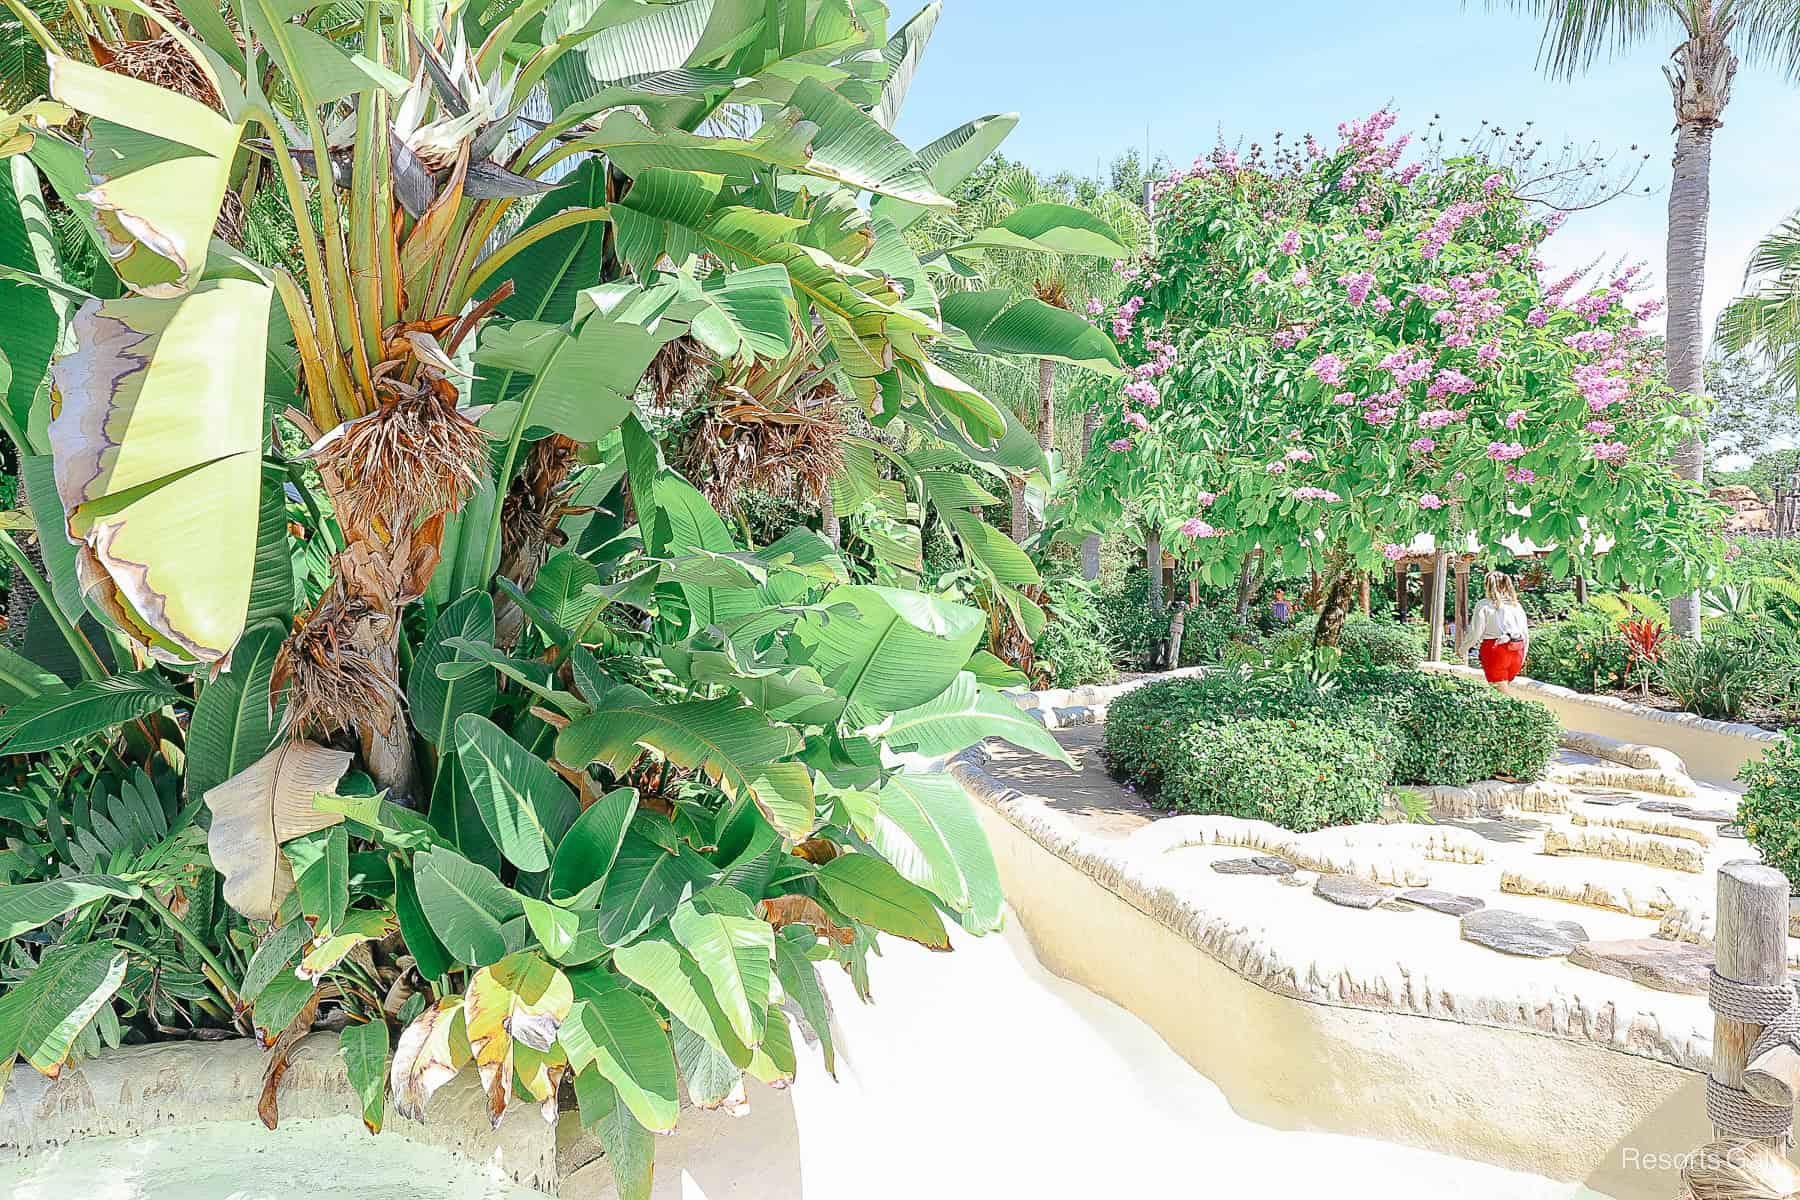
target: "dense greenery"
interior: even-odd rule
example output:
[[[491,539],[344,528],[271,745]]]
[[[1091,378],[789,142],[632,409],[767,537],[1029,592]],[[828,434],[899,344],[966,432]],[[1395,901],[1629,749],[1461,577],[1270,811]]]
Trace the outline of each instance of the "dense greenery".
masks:
[[[147,82],[74,24],[31,27],[54,63],[51,100],[0,140],[0,428],[23,463],[31,511],[4,513],[0,550],[38,594],[23,649],[1,653],[0,1079],[17,1056],[47,1074],[97,1046],[199,1032],[266,1036],[271,1080],[315,1021],[347,1022],[343,1051],[372,1129],[388,1093],[403,1115],[422,1118],[433,1090],[472,1061],[496,1121],[510,1103],[554,1108],[566,1080],[608,1152],[622,1196],[648,1195],[654,1134],[674,1126],[681,1091],[703,1106],[736,1102],[746,1074],[779,1085],[795,1072],[794,1011],[834,1058],[816,969],[836,962],[867,995],[866,959],[882,932],[947,949],[947,921],[980,934],[1001,920],[995,868],[966,797],[949,776],[896,768],[898,755],[943,756],[996,734],[1054,756],[1058,746],[994,689],[1020,676],[985,650],[998,627],[1042,628],[1036,566],[977,516],[994,482],[1048,468],[1030,433],[945,364],[1002,352],[1118,372],[1114,347],[1082,319],[1031,295],[936,285],[998,252],[1114,256],[1114,234],[1090,213],[1047,201],[965,229],[951,262],[922,263],[904,235],[991,154],[1017,118],[981,117],[915,154],[890,133],[939,7],[894,28],[876,0],[447,4],[318,6],[242,0],[227,11],[120,0],[93,31],[158,42],[175,67]],[[922,587],[924,524],[956,560],[958,600]],[[41,569],[15,540],[36,530]]]
[[[1772,743],[1761,758],[1746,764],[1738,777],[1746,785],[1738,810],[1738,818],[1746,837],[1757,850],[1764,862],[1783,871],[1796,889],[1800,891],[1800,747],[1793,739],[1783,738]]]
[[[1149,684],[1113,701],[1106,726],[1106,756],[1112,773],[1135,784],[1157,805],[1187,811],[1254,817],[1300,831],[1377,818],[1381,792],[1393,784],[1464,785],[1494,776],[1527,781],[1540,777],[1555,749],[1558,725],[1544,706],[1502,695],[1493,689],[1407,667],[1319,672],[1297,662],[1214,672],[1202,677]]]

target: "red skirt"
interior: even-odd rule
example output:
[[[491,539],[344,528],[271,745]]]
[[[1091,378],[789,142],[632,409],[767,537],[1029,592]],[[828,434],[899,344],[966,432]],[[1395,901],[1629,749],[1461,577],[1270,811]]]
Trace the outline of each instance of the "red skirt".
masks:
[[[1481,641],[1479,648],[1479,659],[1488,683],[1510,682],[1517,678],[1522,670],[1526,654],[1526,643],[1519,641],[1508,642],[1491,639]]]

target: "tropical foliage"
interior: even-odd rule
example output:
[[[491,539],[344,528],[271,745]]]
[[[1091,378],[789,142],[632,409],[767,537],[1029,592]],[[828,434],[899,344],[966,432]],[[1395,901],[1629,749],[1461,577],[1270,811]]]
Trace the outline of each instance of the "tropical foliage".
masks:
[[[1015,118],[979,118],[915,154],[891,134],[939,6],[894,29],[877,0],[705,0],[386,6],[116,2],[106,25],[160,46],[156,65],[39,23],[49,97],[7,128],[0,225],[2,429],[20,457],[31,511],[7,514],[0,547],[38,590],[25,656],[0,653],[0,751],[5,759],[0,1055],[49,1071],[98,1046],[198,1029],[256,1032],[271,1043],[266,1121],[287,1054],[327,1008],[346,1014],[343,1054],[373,1130],[385,1104],[420,1119],[436,1089],[472,1062],[495,1121],[514,1103],[554,1108],[565,1078],[610,1154],[622,1195],[648,1195],[653,1137],[676,1123],[678,1084],[705,1106],[741,1103],[743,1075],[779,1083],[797,1069],[788,1011],[801,1013],[833,1061],[817,966],[836,961],[867,991],[866,958],[881,932],[947,950],[947,922],[985,933],[1001,920],[995,869],[966,796],[934,763],[991,735],[1063,753],[993,686],[1019,677],[980,649],[993,615],[919,590],[921,524],[945,528],[986,603],[1041,629],[1031,560],[972,511],[995,500],[975,480],[1045,467],[1030,433],[947,365],[942,352],[1070,358],[1066,313],[1032,295],[941,291],[902,234],[990,155]],[[1087,254],[1117,238],[1085,212],[1048,202],[968,235],[959,263],[991,251]],[[823,519],[753,544],[727,466],[780,461],[789,493]],[[833,515],[878,516],[883,536],[839,548]],[[45,230],[60,222],[96,252],[78,272]],[[1111,342],[1090,337],[1083,365],[1118,372]],[[258,227],[290,235],[247,238],[245,212],[279,213]],[[42,571],[14,538],[36,529]],[[703,427],[707,456],[671,438]]]
[[[1138,288],[1112,316],[1111,328],[1137,373],[1105,416],[1099,437],[1109,449],[1085,471],[1071,517],[1077,527],[1103,527],[1131,510],[1175,553],[1221,585],[1259,548],[1277,574],[1317,570],[1331,582],[1318,636],[1331,642],[1360,573],[1406,555],[1422,537],[1503,557],[1526,542],[1548,549],[1555,574],[1603,572],[1630,585],[1678,588],[1716,563],[1715,514],[1695,487],[1675,479],[1665,459],[1693,427],[1683,402],[1662,386],[1640,322],[1655,306],[1630,302],[1634,271],[1588,289],[1577,276],[1542,282],[1533,250],[1555,228],[1515,195],[1509,175],[1476,158],[1400,166],[1407,139],[1393,137],[1390,112],[1344,125],[1335,150],[1310,141],[1265,163],[1222,150],[1167,181],[1158,200],[1157,255],[1127,268]]]

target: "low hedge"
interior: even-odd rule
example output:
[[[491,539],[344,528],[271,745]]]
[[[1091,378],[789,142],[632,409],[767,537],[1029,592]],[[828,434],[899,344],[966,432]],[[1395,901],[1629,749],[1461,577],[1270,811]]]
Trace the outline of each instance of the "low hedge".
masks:
[[[1137,785],[1157,805],[1186,812],[1254,817],[1302,832],[1328,825],[1370,821],[1378,816],[1382,790],[1393,784],[1462,785],[1497,776],[1525,781],[1540,777],[1556,747],[1558,723],[1543,705],[1505,696],[1486,686],[1400,667],[1341,674],[1326,688],[1295,684],[1305,677],[1273,671],[1220,672],[1196,679],[1165,681],[1135,690],[1112,703],[1105,729],[1106,757],[1113,775]]]

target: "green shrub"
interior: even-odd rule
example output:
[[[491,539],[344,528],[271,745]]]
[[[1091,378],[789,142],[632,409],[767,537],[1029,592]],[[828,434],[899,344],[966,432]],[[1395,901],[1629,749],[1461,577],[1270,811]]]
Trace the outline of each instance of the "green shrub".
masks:
[[[1393,781],[1407,784],[1465,786],[1478,780],[1500,777],[1529,781],[1542,775],[1556,749],[1560,726],[1544,705],[1503,695],[1495,689],[1441,675],[1395,671],[1369,676],[1344,701],[1381,713],[1400,740]]]
[[[1065,688],[1112,681],[1116,674],[1112,658],[1109,631],[1103,612],[1096,602],[1094,585],[1079,579],[1064,578],[1051,581],[1048,587],[1047,621],[1033,647],[1038,666],[1047,676],[1050,686]]]
[[[1134,782],[1162,807],[1267,819],[1296,830],[1375,818],[1360,797],[1394,784],[1462,785],[1497,776],[1529,781],[1542,775],[1557,744],[1558,723],[1544,706],[1454,678],[1390,666],[1324,676],[1301,665],[1261,665],[1147,685],[1113,703],[1105,728],[1105,754],[1114,776]],[[1294,790],[1291,804],[1274,798],[1275,781]],[[1370,782],[1371,762],[1380,767]]]
[[[1177,811],[1220,814],[1267,821],[1300,833],[1332,825],[1374,821],[1379,815],[1381,797],[1393,767],[1393,740],[1373,723],[1335,714],[1322,717],[1252,718],[1194,725],[1165,746],[1167,761],[1157,803]]]
[[[1667,649],[1656,668],[1658,685],[1686,709],[1708,719],[1736,720],[1753,700],[1766,692],[1769,678],[1764,651],[1753,634],[1729,629],[1712,633],[1704,640],[1679,639]]]
[[[1525,674],[1534,679],[1585,693],[1605,692],[1626,687],[1630,681],[1630,657],[1627,642],[1614,621],[1593,610],[1577,609],[1565,620],[1536,628],[1531,635]]]
[[[1426,647],[1423,627],[1353,614],[1346,622],[1341,635],[1340,646],[1344,666],[1352,671],[1392,667],[1416,668],[1424,658]]]
[[[1142,669],[1168,637],[1170,613],[1166,607],[1160,611],[1153,610],[1149,604],[1147,571],[1134,569],[1104,584],[1096,593],[1096,602],[1109,634],[1112,657],[1117,666],[1131,670]]]
[[[1238,624],[1233,608],[1217,605],[1203,605],[1186,612],[1183,630],[1180,665],[1218,664],[1224,660],[1231,643],[1245,641],[1254,637],[1254,631]]]
[[[1800,891],[1800,745],[1787,737],[1774,742],[1760,760],[1747,763],[1739,772],[1739,779],[1747,785],[1738,809],[1738,819],[1748,840],[1759,852],[1766,863],[1783,871],[1796,889]]]

